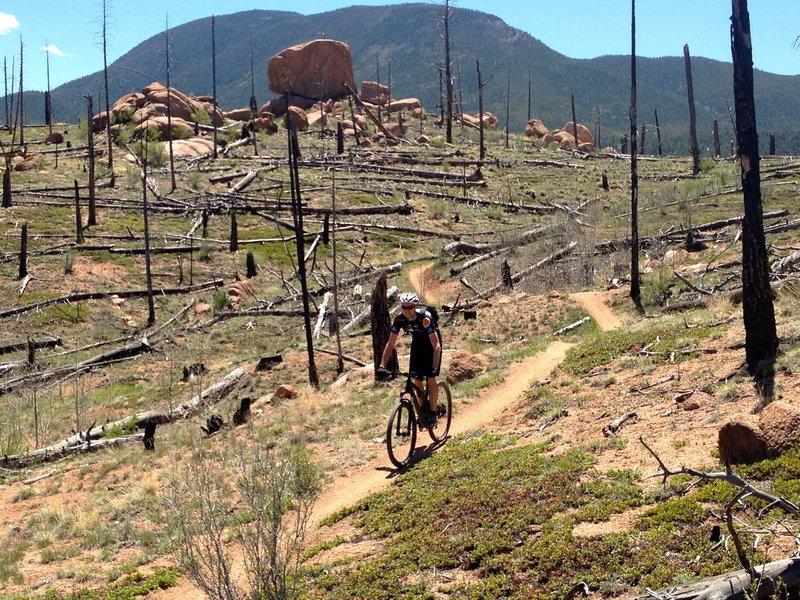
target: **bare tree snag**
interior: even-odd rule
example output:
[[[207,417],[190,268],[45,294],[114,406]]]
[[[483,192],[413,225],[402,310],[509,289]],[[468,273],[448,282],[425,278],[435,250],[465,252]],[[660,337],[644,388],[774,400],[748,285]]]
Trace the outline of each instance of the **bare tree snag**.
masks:
[[[27,260],[28,252],[27,254],[28,236],[28,224],[24,223],[21,229],[21,233],[19,257],[19,264],[18,277],[20,280],[25,278],[28,273],[27,264]]]
[[[445,113],[446,125],[446,143],[452,143],[452,128],[453,106],[453,82],[451,69],[450,42],[450,21],[451,11],[450,0],[444,0],[443,13],[442,19],[444,26],[445,58],[445,63],[444,67],[445,73],[446,99],[446,109]]]
[[[715,119],[713,123],[713,132],[714,154],[715,158],[721,158],[721,150],[719,132],[719,125],[717,120]]]
[[[297,270],[301,286],[301,295],[303,306],[308,362],[309,383],[315,388],[319,388],[319,381],[314,358],[313,338],[310,321],[310,311],[309,294],[307,285],[304,255],[304,233],[301,191],[300,187],[298,162],[300,158],[300,152],[296,129],[290,119],[286,118],[289,145],[288,152],[289,153],[292,211],[296,234],[295,239],[298,265]]]
[[[88,187],[89,193],[87,226],[94,226],[97,224],[96,217],[95,179],[95,159],[93,133],[92,123],[93,119],[93,110],[92,95],[86,95],[87,105],[87,136],[88,158]]]
[[[754,96],[752,51],[749,14],[746,0],[733,0],[733,11],[731,22],[732,55],[734,68],[734,91],[736,110],[736,132],[741,171],[741,183],[744,199],[744,219],[742,225],[742,258],[743,314],[745,328],[746,359],[748,371],[765,393],[770,396],[778,343],[773,302],[769,282],[769,271],[763,224],[762,205],[760,185],[760,162]]]
[[[255,260],[254,256],[252,252],[248,252],[246,256],[246,275],[248,279],[251,279],[257,275],[257,269]]]
[[[683,47],[686,78],[689,111],[691,152],[693,160],[693,168],[692,172],[694,176],[700,173],[700,164],[699,149],[697,140],[696,123],[696,111],[693,90],[691,63],[688,43]]]
[[[631,281],[629,294],[639,313],[643,315],[644,311],[641,300],[641,291],[639,261],[638,201],[637,138],[637,94],[635,34],[635,0],[631,0],[631,91],[630,114],[631,196]]]
[[[238,229],[236,213],[234,210],[231,210],[230,219],[230,228],[229,251],[234,252],[238,251],[239,244],[238,243]]]
[[[484,160],[486,153],[484,138],[484,113],[483,90],[485,83],[482,79],[479,60],[476,60],[477,79],[479,107],[479,156],[480,160]],[[530,113],[530,95],[529,97],[528,109]],[[529,95],[530,93],[530,78],[529,80]]]
[[[80,204],[80,198],[78,181],[74,179],[75,201],[75,210],[76,232],[76,244],[84,244],[84,237],[81,213]]]
[[[387,294],[387,280],[385,274],[381,274],[372,293],[371,304],[371,323],[373,358],[373,364],[376,374],[385,348],[390,336],[391,318],[388,307]],[[385,365],[386,369],[393,373],[397,372],[399,367],[397,357],[396,350],[393,350],[392,355]]]
[[[658,116],[657,109],[655,109],[655,122],[657,139],[658,149],[658,157],[662,156],[662,148],[661,133]]]
[[[2,180],[2,207],[7,208],[11,207],[12,203],[11,174],[10,164],[7,164],[4,170]]]

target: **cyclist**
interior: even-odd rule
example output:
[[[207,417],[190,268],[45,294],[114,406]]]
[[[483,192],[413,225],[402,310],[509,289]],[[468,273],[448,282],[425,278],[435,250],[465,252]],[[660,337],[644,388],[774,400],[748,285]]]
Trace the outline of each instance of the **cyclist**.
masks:
[[[435,426],[437,419],[438,386],[435,379],[439,374],[442,350],[440,334],[430,312],[420,306],[418,295],[410,291],[399,295],[401,309],[392,324],[390,337],[385,347],[378,370],[384,370],[391,356],[401,330],[412,335],[409,371],[415,379],[415,385],[421,392],[423,388],[423,378],[427,378],[429,393],[428,427]]]

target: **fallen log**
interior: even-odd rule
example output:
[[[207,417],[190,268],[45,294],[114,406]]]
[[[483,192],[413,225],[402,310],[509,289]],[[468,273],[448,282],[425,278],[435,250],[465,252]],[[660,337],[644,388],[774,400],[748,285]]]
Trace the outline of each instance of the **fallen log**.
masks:
[[[78,293],[51,299],[36,303],[0,312],[0,318],[5,318],[44,308],[48,306],[88,300],[102,299],[114,295],[121,298],[143,297],[148,295],[148,290],[130,290],[128,291],[113,291]],[[223,284],[222,278],[201,284],[179,288],[167,288],[156,289],[152,292],[159,295],[171,295],[189,293],[219,287]]]
[[[33,349],[51,348],[62,345],[62,339],[57,337],[50,337],[50,338],[28,342],[21,342],[0,346],[0,355],[26,350],[28,349],[29,345],[33,345]]]
[[[98,442],[108,430],[116,428],[124,429],[132,424],[139,429],[151,423],[156,425],[174,422],[195,415],[203,409],[217,403],[227,397],[250,378],[240,366],[222,379],[204,390],[198,395],[172,410],[148,411],[100,426],[93,426],[84,432],[79,432],[53,445],[24,454],[3,456],[0,463],[5,468],[17,469],[62,458],[83,452],[112,444],[125,442],[143,438],[143,433],[132,436],[124,436]]]
[[[612,421],[602,429],[603,434],[608,437],[616,433],[622,426],[627,420],[638,417],[636,411],[632,411],[622,415],[616,419]]]

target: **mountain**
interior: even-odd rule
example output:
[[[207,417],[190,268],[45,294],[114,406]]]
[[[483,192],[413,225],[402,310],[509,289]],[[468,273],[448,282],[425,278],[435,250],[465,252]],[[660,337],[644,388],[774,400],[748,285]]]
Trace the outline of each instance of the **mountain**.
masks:
[[[419,97],[428,110],[435,113],[439,98],[439,65],[443,64],[442,6],[422,3],[379,7],[356,6],[308,16],[290,12],[255,10],[216,17],[217,99],[224,110],[247,106],[251,90],[251,50],[253,58],[255,94],[260,104],[275,96],[267,90],[266,65],[269,57],[286,47],[317,38],[330,38],[347,42],[352,50],[356,83],[377,78],[391,83],[394,97]],[[507,89],[511,84],[509,130],[521,132],[527,120],[529,71],[532,91],[530,116],[542,119],[551,130],[571,120],[571,94],[575,97],[577,118],[593,130],[599,122],[601,144],[619,146],[620,137],[629,131],[630,61],[628,56],[607,56],[585,60],[570,59],[550,49],[534,37],[510,26],[493,15],[455,7],[450,19],[454,76],[466,112],[477,112],[477,58],[485,82],[485,109],[495,113],[505,126]],[[655,115],[657,110],[664,153],[689,153],[688,114],[684,65],[682,57],[637,58],[638,122],[648,124],[645,152],[656,152]],[[776,133],[778,153],[800,153],[800,76],[784,76],[755,71],[757,118],[764,153],[769,133]],[[723,154],[731,150],[733,128],[728,105],[733,109],[732,64],[703,58],[692,58],[692,66],[700,149],[713,148],[712,129],[715,118],[719,123]],[[211,17],[170,29],[171,85],[190,95],[212,94]],[[155,79],[165,80],[165,39],[162,33],[143,42],[109,66],[111,100],[140,89]],[[56,119],[74,121],[86,114],[84,95],[93,93],[95,110],[99,110],[103,79],[101,70],[52,90]],[[33,91],[26,100],[29,122],[43,121],[43,94]]]

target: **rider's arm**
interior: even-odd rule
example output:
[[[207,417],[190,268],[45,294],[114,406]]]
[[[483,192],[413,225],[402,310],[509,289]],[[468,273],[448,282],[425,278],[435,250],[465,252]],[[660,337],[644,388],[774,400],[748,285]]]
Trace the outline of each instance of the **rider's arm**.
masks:
[[[439,336],[436,331],[432,331],[434,332],[429,333],[429,339],[433,349],[433,369],[437,368],[440,364],[441,352],[442,350],[440,342]]]
[[[379,366],[379,368],[384,368],[389,361],[397,340],[399,336],[399,332],[392,331],[383,352]]]

